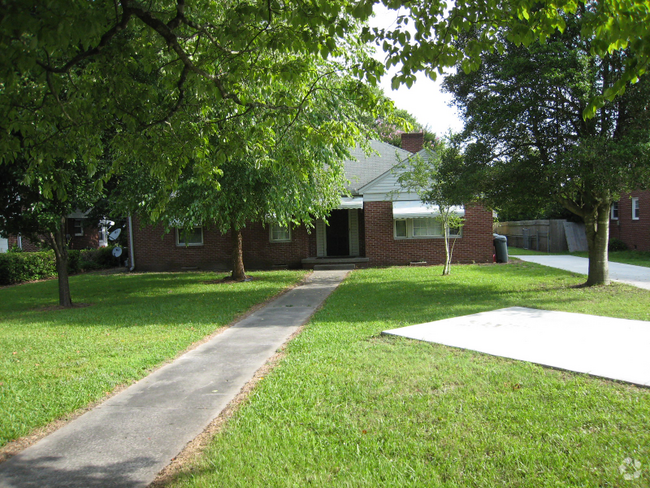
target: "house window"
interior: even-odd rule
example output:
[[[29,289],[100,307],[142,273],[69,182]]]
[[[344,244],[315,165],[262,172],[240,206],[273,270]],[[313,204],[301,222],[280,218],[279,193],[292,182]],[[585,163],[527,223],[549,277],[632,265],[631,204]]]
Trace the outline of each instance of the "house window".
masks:
[[[618,220],[619,218],[619,203],[620,202],[616,201],[611,203],[611,212],[610,216],[611,220]]]
[[[291,242],[291,231],[290,227],[277,224],[272,224],[270,227],[270,242]]]
[[[437,218],[415,218],[413,219],[400,219],[394,220],[394,237],[397,239],[420,238],[427,238],[444,237],[444,233],[442,224]],[[461,237],[461,228],[449,228],[449,235],[453,237]]]
[[[443,235],[442,228],[442,224],[434,218],[419,218],[417,219],[413,219],[413,237],[428,237],[441,236]]]
[[[76,236],[82,236],[84,235],[83,228],[83,221],[80,219],[73,219],[73,235]]]
[[[632,199],[632,219],[635,220],[639,220],[640,210],[639,199],[640,198],[636,197]]]
[[[404,238],[408,237],[407,232],[407,221],[405,220],[395,220],[395,237],[398,238]]]
[[[189,229],[176,229],[176,246],[199,246],[203,245],[203,232],[202,227],[197,227]]]

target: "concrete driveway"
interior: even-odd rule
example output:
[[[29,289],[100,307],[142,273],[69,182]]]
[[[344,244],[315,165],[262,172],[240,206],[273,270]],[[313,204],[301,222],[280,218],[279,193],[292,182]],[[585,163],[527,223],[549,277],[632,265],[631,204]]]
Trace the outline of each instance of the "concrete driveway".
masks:
[[[511,255],[510,257],[551,267],[586,275],[588,274],[588,259],[569,255]],[[609,265],[609,274],[611,280],[628,284],[645,289],[650,290],[650,268],[612,262],[610,260]]]

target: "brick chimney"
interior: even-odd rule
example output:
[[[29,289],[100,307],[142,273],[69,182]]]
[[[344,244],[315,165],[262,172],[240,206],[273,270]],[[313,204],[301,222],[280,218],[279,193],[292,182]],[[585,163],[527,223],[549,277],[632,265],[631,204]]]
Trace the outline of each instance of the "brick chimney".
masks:
[[[424,145],[424,132],[419,132],[415,133],[401,133],[401,148],[410,152],[416,153],[423,149]]]

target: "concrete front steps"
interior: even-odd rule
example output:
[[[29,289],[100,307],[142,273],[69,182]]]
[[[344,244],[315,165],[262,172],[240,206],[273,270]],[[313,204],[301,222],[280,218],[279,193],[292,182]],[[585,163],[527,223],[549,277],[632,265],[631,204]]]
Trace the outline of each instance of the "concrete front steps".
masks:
[[[353,270],[357,268],[364,268],[368,266],[369,258],[359,257],[344,257],[340,258],[336,257],[337,258],[307,258],[302,260],[302,265],[303,269],[324,270]]]

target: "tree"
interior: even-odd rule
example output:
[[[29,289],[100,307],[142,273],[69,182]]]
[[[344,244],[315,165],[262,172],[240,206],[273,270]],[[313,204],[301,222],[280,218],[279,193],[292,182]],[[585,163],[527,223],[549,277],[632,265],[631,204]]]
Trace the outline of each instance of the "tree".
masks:
[[[395,167],[394,171],[399,175],[397,180],[402,190],[416,193],[423,203],[437,207],[438,213],[436,218],[441,224],[443,230],[445,249],[445,261],[442,276],[450,275],[456,235],[458,236],[464,220],[459,214],[459,206],[472,200],[473,196],[468,191],[468,187],[463,184],[456,170],[462,158],[457,142],[458,138],[450,135],[447,141],[438,145],[435,151],[428,149],[426,156],[417,155]],[[453,232],[454,240],[450,241]]]
[[[151,171],[173,182],[187,162],[208,151],[211,137],[217,134],[219,121],[252,113],[267,113],[289,124],[311,95],[311,57],[346,57],[342,47],[351,45],[357,27],[352,14],[360,9],[347,1],[335,2],[328,10],[303,2],[282,3],[249,1],[215,2],[210,0],[137,2],[133,0],[87,2],[66,2],[34,0],[4,1],[0,22],[0,109],[4,115],[0,125],[0,163],[10,164],[20,157],[27,159],[30,172],[47,171],[50,161],[78,159],[91,170],[102,152],[101,136],[107,132],[116,134],[111,141],[115,155],[115,171],[127,164],[130,157],[148,158],[153,151],[158,156],[150,162]],[[360,78],[373,79],[384,68],[367,56],[353,67]],[[246,139],[230,146],[242,156],[259,141]],[[292,91],[274,89],[278,80],[294,84]],[[66,192],[64,187],[43,190]],[[211,164],[221,161],[211,157]]]
[[[304,224],[310,227],[315,219],[324,218],[340,203],[340,196],[344,189],[342,171],[333,154],[326,154],[326,150],[311,147],[303,142],[300,147],[280,148],[273,152],[267,160],[227,160],[221,167],[221,176],[216,177],[212,186],[201,182],[193,177],[183,178],[178,190],[168,207],[163,220],[168,228],[172,226],[190,228],[198,226],[214,227],[223,234],[230,232],[232,239],[232,279],[239,281],[246,279],[242,248],[242,230],[248,225],[258,223],[289,228],[295,225]],[[286,158],[297,158],[309,161],[310,169],[302,173],[292,170],[291,166],[276,163]]]
[[[361,85],[361,80],[381,71],[381,65],[367,56],[354,33],[356,27],[350,8],[325,12],[312,6],[248,1],[216,2],[206,0],[140,3],[131,0],[86,2],[29,1],[5,1],[0,19],[0,109],[5,116],[0,120],[0,165],[20,167],[24,177],[19,183],[44,202],[76,202],[74,187],[66,184],[59,167],[62,161],[74,161],[81,178],[94,176],[106,153],[111,154],[109,172],[125,178],[146,176],[159,183],[154,205],[147,209],[152,219],[160,217],[171,195],[177,194],[183,175],[191,174],[195,184],[211,186],[221,167],[233,161],[263,161],[304,113],[311,112],[314,94],[328,89],[324,82],[341,66],[358,75],[347,93],[371,111],[376,102]],[[346,121],[311,126],[305,139],[317,143],[352,139]],[[336,56],[337,64],[316,64],[316,60]],[[287,159],[300,176],[302,161]],[[350,32],[349,39],[339,39],[343,32]],[[95,190],[101,191],[103,182],[99,179]],[[240,124],[241,130],[229,129]]]
[[[251,224],[290,226],[303,224],[310,228],[316,219],[324,218],[339,205],[345,186],[342,161],[349,156],[349,149],[367,136],[362,123],[369,113],[388,115],[392,106],[387,101],[385,113],[375,105],[375,91],[347,74],[344,69],[333,69],[338,63],[315,62],[315,68],[327,72],[313,87],[314,95],[288,127],[281,121],[258,124],[256,115],[252,114],[222,122],[218,132],[228,140],[242,140],[253,135],[256,128],[262,126],[273,136],[267,139],[271,144],[251,147],[247,156],[240,156],[236,151],[218,164],[209,176],[202,174],[206,167],[203,161],[190,162],[184,169],[171,195],[164,179],[153,177],[124,179],[116,197],[123,212],[136,212],[150,224],[162,223],[166,228],[183,227],[188,230],[198,226],[213,227],[223,234],[230,232],[233,240],[232,265],[232,278],[239,281],[246,278],[242,252],[242,229]],[[214,138],[210,158],[231,153],[218,138]]]
[[[393,79],[393,87],[403,83],[409,86],[414,83],[416,73],[422,71],[434,80],[448,68],[460,67],[467,73],[479,68],[483,55],[502,51],[507,43],[528,47],[539,41],[543,43],[567,29],[566,15],[579,15],[583,20],[578,34],[582,40],[589,43],[588,51],[594,56],[605,57],[609,54],[626,51],[628,55],[607,89],[593,96],[585,106],[584,115],[590,117],[607,102],[624,93],[627,85],[636,83],[650,66],[650,9],[647,2],[636,0],[556,0],[552,2],[541,2],[537,0],[518,0],[506,2],[495,0],[459,0],[451,3],[441,0],[417,0],[400,2],[381,0],[385,6],[400,12],[396,27],[391,29],[366,29],[368,42],[375,41],[387,52],[387,67],[401,65],[401,69]],[[471,32],[478,32],[469,42],[460,44],[456,41]]]
[[[55,255],[59,294],[59,306],[72,307],[72,301],[68,278],[68,260],[66,226],[66,216],[78,210],[87,211],[102,196],[93,178],[88,177],[83,165],[76,161],[65,162],[56,161],[50,174],[61,180],[56,184],[67,189],[65,199],[55,192],[49,199],[44,196],[44,188],[53,185],[42,175],[31,176],[27,174],[29,164],[24,160],[18,160],[14,165],[0,165],[0,235],[15,235],[20,234],[34,242],[53,249]],[[95,174],[96,179],[102,175]]]
[[[584,21],[582,17],[567,17],[565,32],[552,37],[548,43],[522,48],[503,40],[503,53],[484,54],[480,69],[470,74],[460,73],[447,77],[444,85],[463,112],[466,122],[464,133],[468,144],[465,150],[464,164],[473,174],[479,190],[494,208],[505,202],[531,208],[544,206],[552,199],[584,220],[589,247],[589,273],[587,285],[608,283],[607,247],[610,205],[621,192],[644,186],[650,175],[650,80],[643,78],[615,100],[600,107],[593,118],[585,120],[582,115],[592,99],[603,95],[620,76],[628,60],[627,54],[617,52],[601,57],[591,55],[590,43],[580,37]]]

